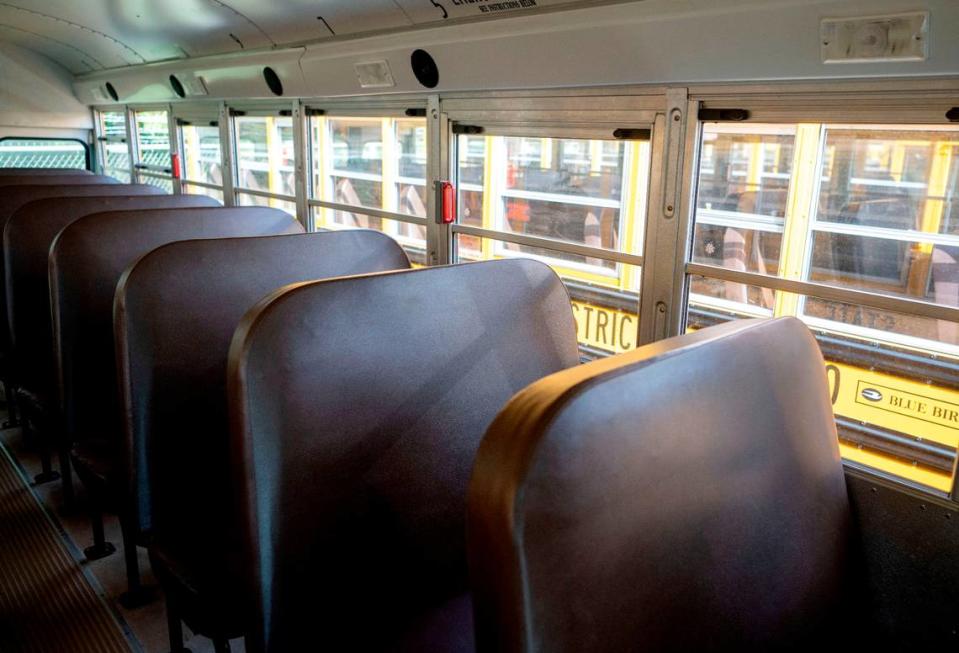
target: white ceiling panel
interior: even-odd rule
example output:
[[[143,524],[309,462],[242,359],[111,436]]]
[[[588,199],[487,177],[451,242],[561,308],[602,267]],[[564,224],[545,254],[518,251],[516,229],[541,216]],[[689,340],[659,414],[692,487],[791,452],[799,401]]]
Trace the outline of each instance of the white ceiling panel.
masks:
[[[267,3],[262,0],[229,0],[230,5],[248,16],[276,40],[284,44],[306,42],[338,36],[381,30],[407,27],[412,24],[401,6],[393,0],[276,0]]]
[[[81,50],[72,44],[62,42],[40,34],[5,24],[0,24],[0,41],[31,50],[57,62],[71,73],[80,74],[96,71],[101,68],[89,54]]]
[[[232,52],[272,46],[274,42],[255,23],[228,5],[216,0],[62,0],[11,0],[0,3],[0,23],[73,45],[86,53],[96,66],[107,68],[192,56]],[[39,50],[40,44],[32,47]]]
[[[95,30],[79,26],[71,22],[40,13],[13,6],[7,3],[0,3],[0,24],[24,34],[31,34],[47,41],[68,46],[84,54],[86,60],[96,68],[115,67],[143,63],[147,61],[138,51],[118,40],[108,38]]]
[[[540,8],[568,5],[573,6],[594,3],[598,0],[396,0],[396,4],[401,6],[412,22],[419,24],[451,19],[470,18],[496,18],[522,14]]]
[[[177,59],[234,53],[322,41],[342,36],[402,29],[418,25],[473,18],[506,18],[527,14],[538,9],[614,2],[618,0],[0,0],[0,39],[30,48],[59,62],[75,74]]]

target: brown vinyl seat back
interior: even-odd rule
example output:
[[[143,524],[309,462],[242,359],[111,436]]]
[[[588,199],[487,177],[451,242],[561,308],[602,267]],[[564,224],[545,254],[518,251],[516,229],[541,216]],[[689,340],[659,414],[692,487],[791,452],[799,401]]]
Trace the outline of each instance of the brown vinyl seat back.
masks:
[[[135,519],[141,532],[152,531],[155,539],[169,549],[214,552],[239,548],[231,490],[229,435],[226,401],[226,375],[228,351],[234,331],[247,310],[272,291],[293,282],[410,268],[409,258],[397,242],[379,231],[347,230],[288,236],[183,241],[162,246],[143,257],[123,275],[115,299],[115,334],[128,460],[131,464],[129,480]]]
[[[556,274],[543,263],[527,260],[505,260],[306,283],[277,291],[248,313],[235,334],[230,352],[229,391],[235,469],[248,542],[255,618],[247,642],[252,651],[288,651],[317,635],[317,644],[332,650],[472,650],[472,634],[465,551],[465,498],[473,458],[483,432],[506,400],[535,379],[578,363],[576,331],[568,293]]]
[[[0,177],[0,229],[2,229],[15,211],[28,202],[49,197],[72,197],[118,195],[158,195],[165,194],[164,190],[148,184],[120,184],[114,180],[97,175],[76,175],[65,177],[61,176],[31,177],[28,182],[11,185],[4,185],[13,177]]]
[[[483,651],[730,651],[807,650],[850,613],[841,605],[849,564],[850,512],[822,356],[810,332],[795,318],[737,321],[674,338],[547,377],[515,396],[492,423],[480,447],[469,491],[469,548],[478,648]]]
[[[67,225],[85,215],[107,211],[161,208],[213,207],[221,205],[216,200],[200,195],[101,195],[89,197],[51,197],[30,202],[19,208],[8,221],[3,233],[3,259],[5,267],[6,307],[12,344],[13,375],[19,386],[48,401],[56,398],[56,374],[54,365],[48,270],[48,254],[56,235]]]
[[[122,424],[118,411],[117,380],[113,331],[113,301],[117,285],[124,270],[144,254],[164,244],[186,239],[302,233],[303,228],[295,219],[280,210],[262,207],[155,209],[136,211],[113,211],[84,216],[63,229],[53,243],[49,258],[49,276],[59,397],[66,435],[70,441],[93,439],[107,442],[106,448],[115,454],[121,450]]]
[[[0,186],[39,185],[75,185],[98,184],[120,184],[121,182],[115,178],[107,175],[66,173],[62,174],[51,174],[39,172],[25,172],[18,174],[0,175]],[[11,189],[4,188],[0,193],[0,198],[4,197]]]
[[[0,168],[0,177],[7,177],[12,176],[16,177],[33,176],[55,176],[78,175],[90,175],[94,174],[90,170],[75,168],[43,168]]]
[[[86,175],[31,177],[29,182],[22,185],[12,185],[0,188],[0,233],[4,232],[7,223],[17,210],[28,203],[42,198],[120,195],[161,195],[164,191],[154,186],[143,184],[120,184],[111,178],[92,174]],[[0,353],[9,352],[10,342],[9,320],[7,314],[7,302],[5,297],[0,297]],[[0,177],[0,186],[11,179],[21,179],[18,177]],[[6,264],[0,260],[0,275],[5,274]],[[5,294],[6,282],[0,277],[0,288]]]

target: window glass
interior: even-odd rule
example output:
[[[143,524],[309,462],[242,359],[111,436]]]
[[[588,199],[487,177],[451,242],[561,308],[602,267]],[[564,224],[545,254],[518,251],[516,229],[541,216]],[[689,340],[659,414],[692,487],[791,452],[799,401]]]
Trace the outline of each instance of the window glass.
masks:
[[[380,178],[383,170],[383,127],[380,119],[355,119],[329,119],[329,124],[332,153],[332,167],[334,174],[338,172],[350,172]]]
[[[141,173],[140,178],[141,183],[153,185],[164,190],[168,193],[173,193],[173,183],[171,178],[155,176]]]
[[[142,111],[135,113],[135,123],[139,153],[139,162],[145,164],[153,166],[170,167],[170,141],[168,115],[166,111]]]
[[[498,201],[492,206],[491,228],[501,231],[530,235],[613,250],[630,251],[630,244],[621,242],[626,236],[621,213],[624,175],[629,162],[625,155],[626,143],[593,140],[513,137],[493,137],[488,146],[494,163],[489,174],[494,175],[492,183],[500,188]],[[609,270],[615,270],[615,264],[574,254],[553,254],[566,261]],[[541,248],[522,246],[518,250],[537,255],[547,255]]]
[[[240,206],[262,206],[276,208],[284,211],[292,216],[296,216],[296,208],[295,203],[275,198],[269,198],[256,195],[252,195],[247,193],[237,192],[237,201]]]
[[[121,111],[107,111],[99,113],[100,123],[100,132],[102,136],[108,139],[126,139],[127,136],[125,118],[125,112]]]
[[[598,356],[634,348],[638,326],[638,296],[641,268],[611,259],[613,251],[641,254],[649,167],[649,143],[539,137],[459,135],[456,144],[458,208],[457,224],[485,230],[489,235],[457,234],[455,241],[455,259],[460,261],[518,257],[534,257],[554,266],[569,288],[579,329],[580,343],[585,356]],[[595,256],[563,250],[564,243],[596,248]],[[511,242],[498,234],[537,238],[541,243]]]
[[[380,230],[391,235],[401,243],[416,263],[425,262],[426,235],[424,226],[370,214],[361,209],[372,209],[422,218],[427,216],[426,171],[427,156],[426,121],[418,118],[362,117],[328,117],[313,116],[311,120],[313,199],[354,207],[358,210],[313,207],[314,221],[318,228],[368,228]]]
[[[397,178],[393,185],[397,200],[397,210],[401,213],[425,218],[427,214],[426,177],[426,129],[425,122],[421,120],[397,120],[395,126],[397,161]],[[419,230],[423,228],[413,225],[401,225],[401,228],[407,228],[406,237],[414,237],[410,230]]]
[[[201,186],[184,183],[182,186],[184,193],[188,194],[205,195],[215,199],[223,203],[224,201],[224,195],[222,190],[209,188]]]
[[[427,160],[426,145],[426,126],[424,120],[396,120],[396,136],[398,155],[399,178],[411,179],[421,183],[425,182]]]
[[[185,125],[180,128],[183,147],[183,169],[182,173],[183,179],[203,182],[222,186],[222,175],[219,128],[215,126],[205,126]]]
[[[697,211],[705,218],[713,211],[756,216],[767,216],[780,219],[784,217],[790,176],[792,167],[794,135],[791,128],[774,126],[744,128],[713,123],[704,127],[700,159],[699,186],[697,198]]]
[[[775,298],[775,291],[766,288],[713,278],[694,275],[689,281],[691,295],[690,302],[690,313],[691,319],[696,318],[692,306],[704,305],[709,307],[730,310],[735,313],[750,314],[761,316],[768,316],[772,314]]]
[[[703,130],[691,260],[733,271],[744,271],[951,306],[959,306],[959,234],[956,230],[956,197],[959,174],[959,129],[886,125],[865,127],[804,123],[795,125],[706,124]],[[825,357],[843,457],[938,491],[950,490],[959,434],[959,323],[902,312],[880,310],[851,301],[822,300],[719,278],[690,276],[687,327],[694,329],[741,317],[795,315],[805,320],[814,331]]]
[[[959,186],[955,162],[959,156],[959,132],[934,130],[827,128],[825,138],[825,150],[822,163],[817,221],[904,231],[914,230],[932,233],[959,235],[959,214],[956,197]]]
[[[908,297],[950,306],[959,306],[959,201],[959,131],[895,126],[856,128],[825,126],[820,160],[818,193],[813,206],[816,212],[809,239],[806,279],[883,294]],[[954,324],[905,316],[880,318],[875,311],[847,311],[834,304],[809,300],[804,303],[806,315],[823,320],[873,331],[871,337],[899,344],[917,345],[916,338],[925,340],[925,348],[959,353],[953,333]]]
[[[126,141],[127,136],[125,118],[125,113],[120,111],[99,113],[100,129],[100,135],[107,139],[101,143],[103,159],[103,173],[112,176],[125,183],[129,183],[131,179],[131,164],[128,145]]]
[[[286,195],[295,195],[294,164],[294,154],[292,118],[279,116],[266,116],[248,117],[235,117],[234,127],[236,131],[237,187]]]
[[[5,138],[0,141],[0,168],[70,168],[85,169],[87,165],[86,160],[86,150],[83,144],[75,140],[34,139],[22,138]]]
[[[462,224],[480,228],[484,226],[484,191],[486,184],[486,137],[480,136],[463,135],[459,137],[458,158],[458,208],[457,213],[458,221]],[[479,247],[471,245],[471,236],[461,236],[463,247],[476,251]]]
[[[704,126],[701,150],[692,261],[763,274],[777,274],[778,270],[786,204],[794,154],[794,130],[788,127],[748,127],[712,124]]]

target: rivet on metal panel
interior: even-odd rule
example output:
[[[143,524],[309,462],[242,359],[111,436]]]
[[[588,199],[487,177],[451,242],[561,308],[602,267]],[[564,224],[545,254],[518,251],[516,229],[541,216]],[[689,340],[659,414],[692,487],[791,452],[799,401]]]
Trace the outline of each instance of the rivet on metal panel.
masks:
[[[662,301],[656,302],[656,310],[654,332],[656,340],[665,339],[668,335],[667,312],[667,304]]]

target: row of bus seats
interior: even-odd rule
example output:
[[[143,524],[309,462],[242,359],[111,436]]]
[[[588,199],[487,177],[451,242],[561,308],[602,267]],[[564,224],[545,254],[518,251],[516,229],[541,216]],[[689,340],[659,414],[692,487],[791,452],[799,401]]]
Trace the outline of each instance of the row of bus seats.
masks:
[[[108,508],[120,515],[128,575],[127,604],[143,602],[135,546],[144,545],[165,593],[172,651],[184,651],[181,621],[229,651],[228,639],[244,635],[251,651],[334,650],[558,651],[800,649],[835,636],[860,604],[854,536],[821,356],[805,326],[791,318],[732,322],[580,366],[573,313],[565,287],[550,267],[518,259],[412,270],[403,248],[380,232],[355,230],[305,234],[297,221],[272,208],[215,208],[207,198],[158,196],[146,186],[120,185],[98,176],[1,177],[21,184],[0,189],[9,326],[7,391],[18,386],[26,425],[60,450],[65,491],[71,462],[88,491],[95,519],[91,558],[109,553],[97,513]]]

